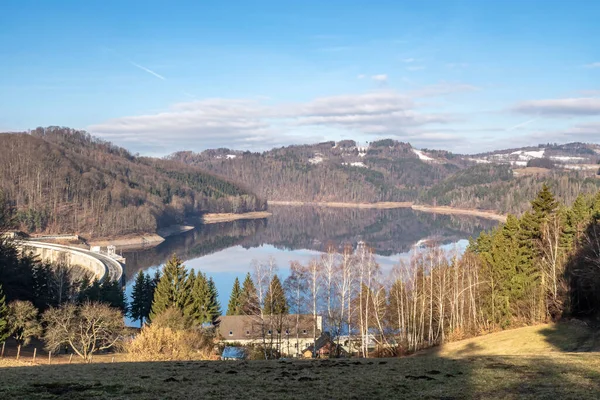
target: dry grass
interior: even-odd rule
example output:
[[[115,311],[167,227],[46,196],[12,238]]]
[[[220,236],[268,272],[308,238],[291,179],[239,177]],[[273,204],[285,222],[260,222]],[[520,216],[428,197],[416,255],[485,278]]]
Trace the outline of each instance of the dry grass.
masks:
[[[576,325],[547,325],[502,332],[451,344],[427,354],[399,359],[362,359],[299,361],[247,361],[241,362],[199,361],[177,362],[148,362],[80,365],[26,366],[11,364],[0,370],[0,399],[51,399],[63,396],[71,399],[194,399],[207,398],[230,399],[387,399],[461,399],[465,398],[488,399],[591,399],[600,397],[600,357],[593,353],[567,353],[558,350],[593,348],[589,330]]]
[[[583,325],[571,323],[569,324],[545,324],[504,331],[451,343],[446,344],[437,349],[432,350],[440,356],[447,357],[456,357],[514,355],[550,355],[561,352],[577,352],[599,350],[594,333]]]
[[[467,359],[451,359],[432,356],[400,359],[313,361],[183,362],[94,364],[85,367],[73,365],[4,368],[0,374],[0,398],[13,399],[50,399],[65,395],[70,399],[197,399],[201,398],[246,399],[274,398],[279,399],[305,399],[308,394],[314,399],[467,398],[539,398],[564,399],[597,398],[600,394],[600,358],[594,355],[558,354],[552,357],[479,357]]]

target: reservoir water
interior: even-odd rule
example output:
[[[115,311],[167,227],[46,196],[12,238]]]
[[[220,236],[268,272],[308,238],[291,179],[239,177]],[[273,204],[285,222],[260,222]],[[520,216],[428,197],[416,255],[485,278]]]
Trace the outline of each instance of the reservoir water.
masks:
[[[281,281],[288,276],[291,260],[306,263],[312,258],[318,257],[330,244],[340,248],[347,244],[354,246],[362,242],[374,249],[376,261],[380,264],[383,275],[387,273],[402,260],[407,260],[413,252],[431,243],[441,246],[450,252],[462,253],[467,245],[469,237],[476,237],[481,231],[493,228],[498,222],[475,217],[443,215],[419,212],[408,209],[364,209],[309,207],[269,207],[273,215],[266,219],[234,221],[200,226],[189,232],[169,238],[158,246],[152,248],[122,252],[127,260],[125,273],[127,281],[126,294],[130,298],[135,275],[141,270],[154,274],[174,253],[183,260],[187,268],[202,272],[214,279],[219,295],[222,311],[226,311],[228,300],[235,276],[242,282],[247,272],[252,272],[252,262],[267,262],[271,257],[276,263]]]

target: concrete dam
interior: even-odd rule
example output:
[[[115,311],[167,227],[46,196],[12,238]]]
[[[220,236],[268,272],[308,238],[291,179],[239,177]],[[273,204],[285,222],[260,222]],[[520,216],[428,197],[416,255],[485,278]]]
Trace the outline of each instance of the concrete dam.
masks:
[[[96,280],[103,280],[107,279],[122,282],[123,278],[124,262],[123,258],[107,253],[102,253],[97,250],[91,251],[80,248],[38,241],[21,240],[16,243],[18,248],[23,252],[32,254],[39,257],[42,261],[51,262],[65,261],[68,265],[75,266],[79,266],[89,271]]]

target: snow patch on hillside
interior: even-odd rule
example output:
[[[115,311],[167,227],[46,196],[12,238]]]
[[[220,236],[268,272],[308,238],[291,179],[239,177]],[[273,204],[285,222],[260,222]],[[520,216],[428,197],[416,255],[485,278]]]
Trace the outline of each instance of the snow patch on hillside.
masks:
[[[413,147],[412,151],[417,155],[420,160],[425,161],[434,161],[434,159],[426,155],[420,150],[414,149]]]
[[[227,157],[225,158],[230,159],[234,159],[238,156],[233,154],[229,154],[225,156]]]
[[[565,162],[574,162],[587,160],[583,157],[571,156],[551,156],[550,158],[554,160]]]
[[[530,151],[518,150],[511,153],[511,155],[515,155],[519,157],[519,159],[524,160],[522,159],[527,160],[537,158],[543,158],[546,149],[542,149],[538,151]]]
[[[352,162],[350,163],[343,163],[343,165],[356,166],[354,167],[369,168],[362,162]]]

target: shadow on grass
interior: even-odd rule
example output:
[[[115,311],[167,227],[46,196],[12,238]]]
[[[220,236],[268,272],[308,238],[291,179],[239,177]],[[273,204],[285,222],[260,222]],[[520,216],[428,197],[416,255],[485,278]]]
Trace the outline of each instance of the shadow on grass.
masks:
[[[583,321],[576,320],[568,322],[558,323],[550,327],[540,331],[547,343],[551,344],[556,349],[563,352],[589,352],[598,350],[597,331],[595,327],[591,327]]]
[[[426,356],[389,359],[354,359],[294,361],[221,361],[149,362],[78,365],[0,368],[0,399],[42,399],[67,398],[71,400],[96,398],[125,399],[197,399],[201,398],[230,399],[304,399],[308,396],[315,399],[401,399],[525,398],[580,399],[600,397],[600,358],[591,354],[558,354],[545,357],[532,356],[516,357],[470,357],[444,358],[434,353]]]

